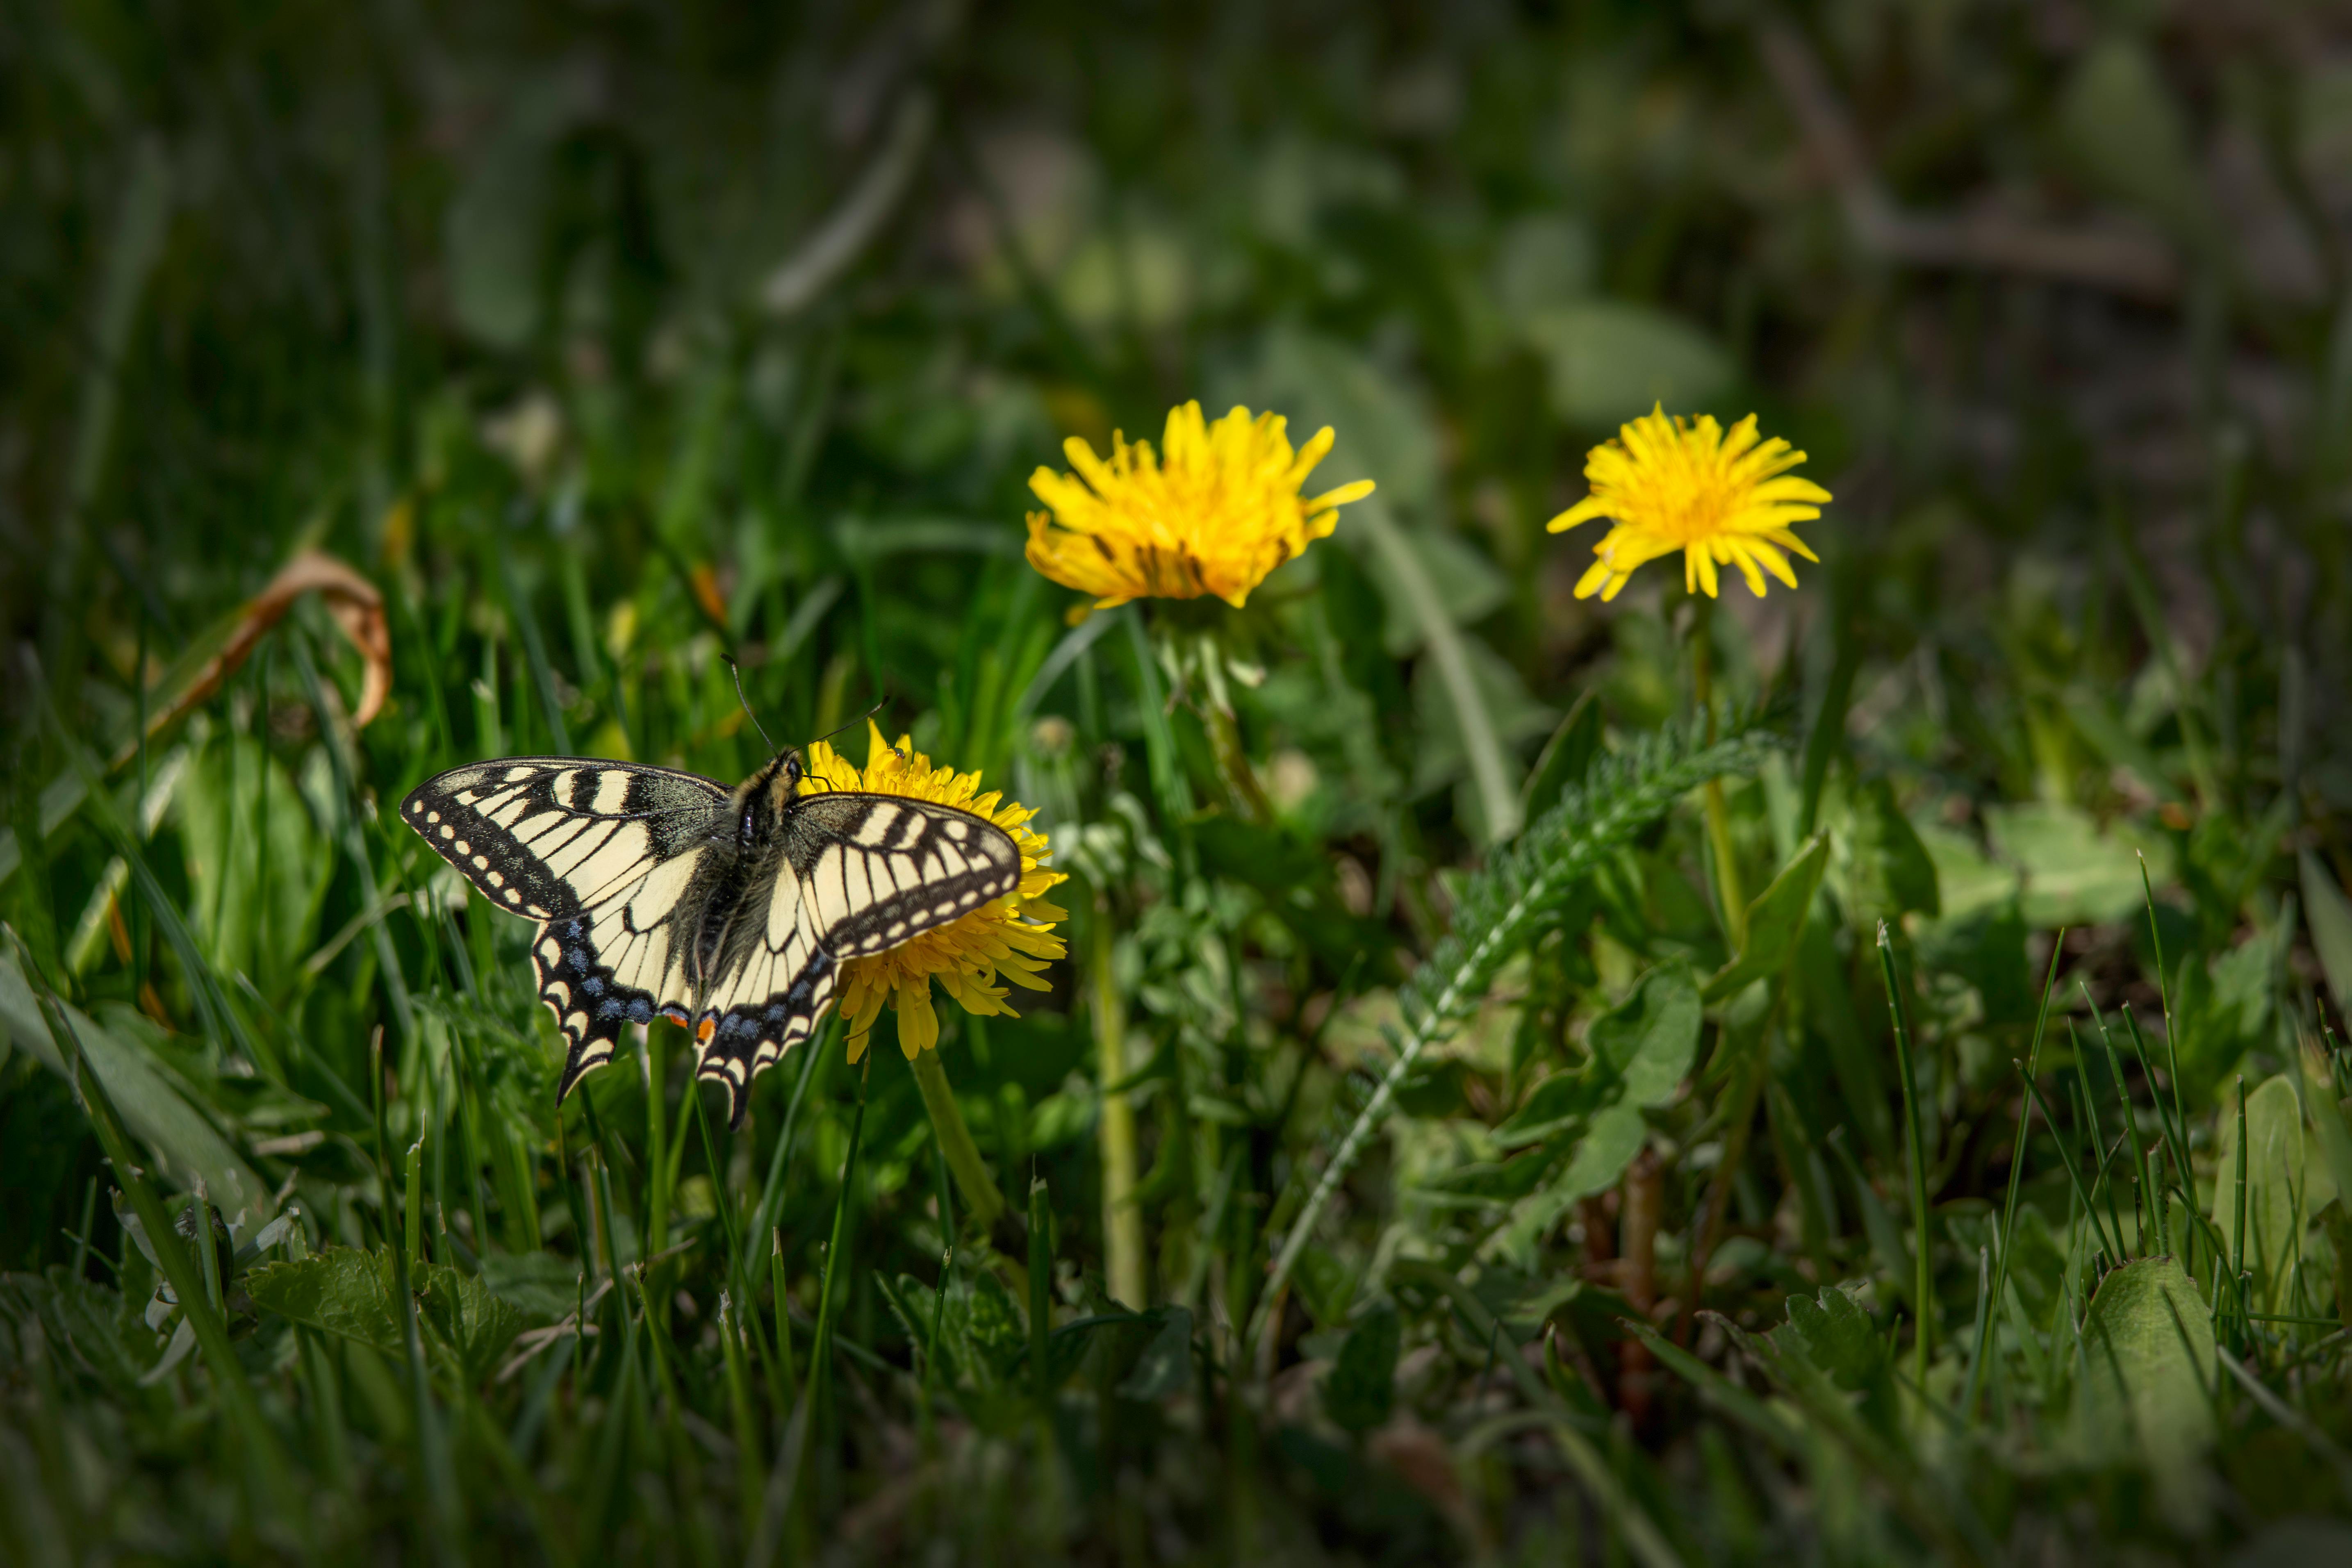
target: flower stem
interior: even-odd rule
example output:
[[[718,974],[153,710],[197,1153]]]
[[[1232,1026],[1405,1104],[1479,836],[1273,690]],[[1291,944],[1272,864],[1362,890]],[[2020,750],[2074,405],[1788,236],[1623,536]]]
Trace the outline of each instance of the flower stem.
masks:
[[[1717,871],[1717,889],[1722,910],[1724,928],[1734,955],[1745,950],[1747,935],[1747,905],[1734,854],[1727,804],[1720,779],[1711,779],[1703,786],[1708,833]],[[1694,696],[1704,716],[1706,742],[1711,746],[1717,739],[1717,722],[1712,702],[1711,676],[1711,602],[1694,599],[1696,616],[1692,634]]]
[[[908,1063],[929,1112],[943,1154],[974,1220],[984,1232],[1006,1211],[1006,1201],[986,1168],[940,1066],[936,1049],[919,1052]]]
[[[1923,1142],[1911,1032],[1903,1006],[1887,926],[1881,921],[1876,931],[1876,948],[1895,1036],[1906,1124],[1909,1183],[1915,1230],[1915,1276],[1913,1290],[1916,1325],[1915,1338],[1915,1377],[1921,1389],[1926,1389],[1934,1322],[1928,1208],[1925,1180],[1926,1153]]]
[[[1097,898],[1089,934],[1089,986],[1102,1093],[1099,1135],[1102,1163],[1107,1280],[1112,1300],[1138,1310],[1146,1304],[1145,1250],[1141,1212],[1134,1201],[1138,1166],[1136,1117],[1132,1102],[1120,1085],[1127,1074],[1124,1047],[1125,1017],[1113,964],[1113,942],[1107,900]]]
[[[822,1271],[819,1279],[820,1295],[817,1320],[814,1332],[807,1384],[803,1394],[818,1410],[824,1405],[829,1383],[829,1352],[836,1301],[841,1294],[833,1286],[845,1255],[847,1226],[867,1104],[864,1073],[858,1083],[858,1097]]]

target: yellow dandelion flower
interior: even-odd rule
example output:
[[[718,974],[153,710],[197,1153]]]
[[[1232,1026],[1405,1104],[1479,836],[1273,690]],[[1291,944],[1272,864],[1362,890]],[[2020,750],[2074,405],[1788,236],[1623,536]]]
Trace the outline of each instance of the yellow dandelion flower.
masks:
[[[1064,941],[1049,930],[1068,913],[1042,896],[1067,877],[1043,863],[1051,856],[1048,837],[1026,826],[1035,813],[992,792],[981,793],[981,775],[935,766],[903,736],[893,748],[869,719],[869,760],[861,771],[824,741],[809,746],[803,790],[868,791],[947,804],[984,816],[1013,837],[1021,855],[1022,879],[1015,891],[881,953],[852,959],[844,967],[838,995],[838,1008],[850,1024],[849,1060],[862,1059],[873,1025],[886,1002],[898,1013],[900,1045],[908,1059],[937,1044],[940,1026],[930,1000],[933,978],[966,1012],[1013,1016],[1000,980],[1037,991],[1049,988],[1042,974],[1048,963],[1066,954]]]
[[[1790,524],[1815,519],[1832,497],[1815,482],[1786,472],[1807,459],[1779,437],[1760,443],[1753,414],[1725,431],[1711,416],[1687,425],[1654,406],[1653,414],[1621,426],[1620,437],[1591,448],[1584,470],[1592,490],[1589,497],[1547,524],[1554,533],[1600,517],[1616,524],[1595,547],[1596,562],[1576,584],[1576,597],[1614,598],[1639,565],[1679,549],[1685,553],[1686,592],[1717,595],[1719,564],[1736,565],[1757,597],[1765,595],[1767,573],[1793,589],[1797,584],[1784,549],[1816,562],[1820,558],[1790,531]]]
[[[1237,608],[1267,574],[1334,530],[1338,507],[1372,492],[1372,480],[1358,480],[1312,498],[1301,498],[1301,484],[1334,445],[1328,426],[1294,452],[1282,416],[1237,407],[1211,426],[1195,400],[1170,411],[1160,451],[1117,434],[1108,461],[1077,437],[1064,443],[1074,475],[1038,468],[1030,487],[1052,513],[1030,513],[1027,560],[1054,582],[1096,596],[1071,619],[1145,597],[1188,599],[1212,594]]]

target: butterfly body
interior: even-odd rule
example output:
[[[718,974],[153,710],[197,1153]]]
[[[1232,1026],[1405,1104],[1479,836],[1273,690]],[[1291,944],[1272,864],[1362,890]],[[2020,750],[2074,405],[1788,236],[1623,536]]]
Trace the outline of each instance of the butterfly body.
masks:
[[[494,905],[540,923],[531,947],[542,994],[569,1045],[558,1097],[612,1055],[623,1026],[664,1016],[694,1028],[698,1075],[726,1084],[738,1123],[754,1075],[812,1034],[833,998],[843,961],[888,949],[1016,890],[1021,856],[1008,835],[982,816],[936,803],[882,794],[805,789],[799,753],[786,751],[731,792],[709,779],[673,770],[571,758],[513,758],[456,768],[423,784],[403,802],[403,818]]]

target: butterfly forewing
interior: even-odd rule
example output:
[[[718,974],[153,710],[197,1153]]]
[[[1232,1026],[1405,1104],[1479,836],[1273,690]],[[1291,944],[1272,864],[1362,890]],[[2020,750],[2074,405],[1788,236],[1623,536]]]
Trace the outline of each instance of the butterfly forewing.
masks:
[[[705,873],[715,835],[724,828],[729,794],[712,781],[669,770],[569,759],[527,757],[453,769],[416,788],[403,804],[403,817],[496,906],[542,922],[532,950],[542,997],[554,1012],[569,1046],[560,1095],[586,1070],[610,1058],[623,1026],[686,1006],[682,957],[691,940],[688,892]]]

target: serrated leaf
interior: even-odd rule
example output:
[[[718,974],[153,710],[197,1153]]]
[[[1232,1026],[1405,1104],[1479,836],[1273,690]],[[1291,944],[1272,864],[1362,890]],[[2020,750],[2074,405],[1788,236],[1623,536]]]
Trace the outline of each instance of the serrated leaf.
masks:
[[[516,1254],[491,1253],[481,1258],[482,1279],[492,1293],[539,1321],[551,1321],[569,1316],[578,1306],[581,1291],[580,1263],[543,1251]]]
[[[301,1259],[265,1264],[247,1273],[244,1288],[258,1307],[308,1327],[357,1341],[389,1354],[401,1353],[403,1339],[389,1257],[341,1247],[330,1247]]]
[[[417,1302],[421,1325],[430,1331],[427,1341],[436,1340],[456,1356],[469,1382],[487,1376],[528,1321],[524,1311],[493,1293],[479,1277],[463,1272],[446,1264],[433,1264],[423,1269]]]
[[[1008,1373],[1015,1360],[1026,1348],[1026,1330],[1021,1316],[1002,1283],[992,1273],[978,1273],[966,1308],[965,1331],[974,1348],[1000,1379]]]
[[[1815,1299],[1794,1295],[1787,1298],[1788,1324],[1771,1335],[1776,1343],[1793,1353],[1801,1353],[1845,1392],[1866,1392],[1882,1384],[1889,1369],[1886,1348],[1872,1322],[1846,1291],[1834,1286],[1822,1288]]]

